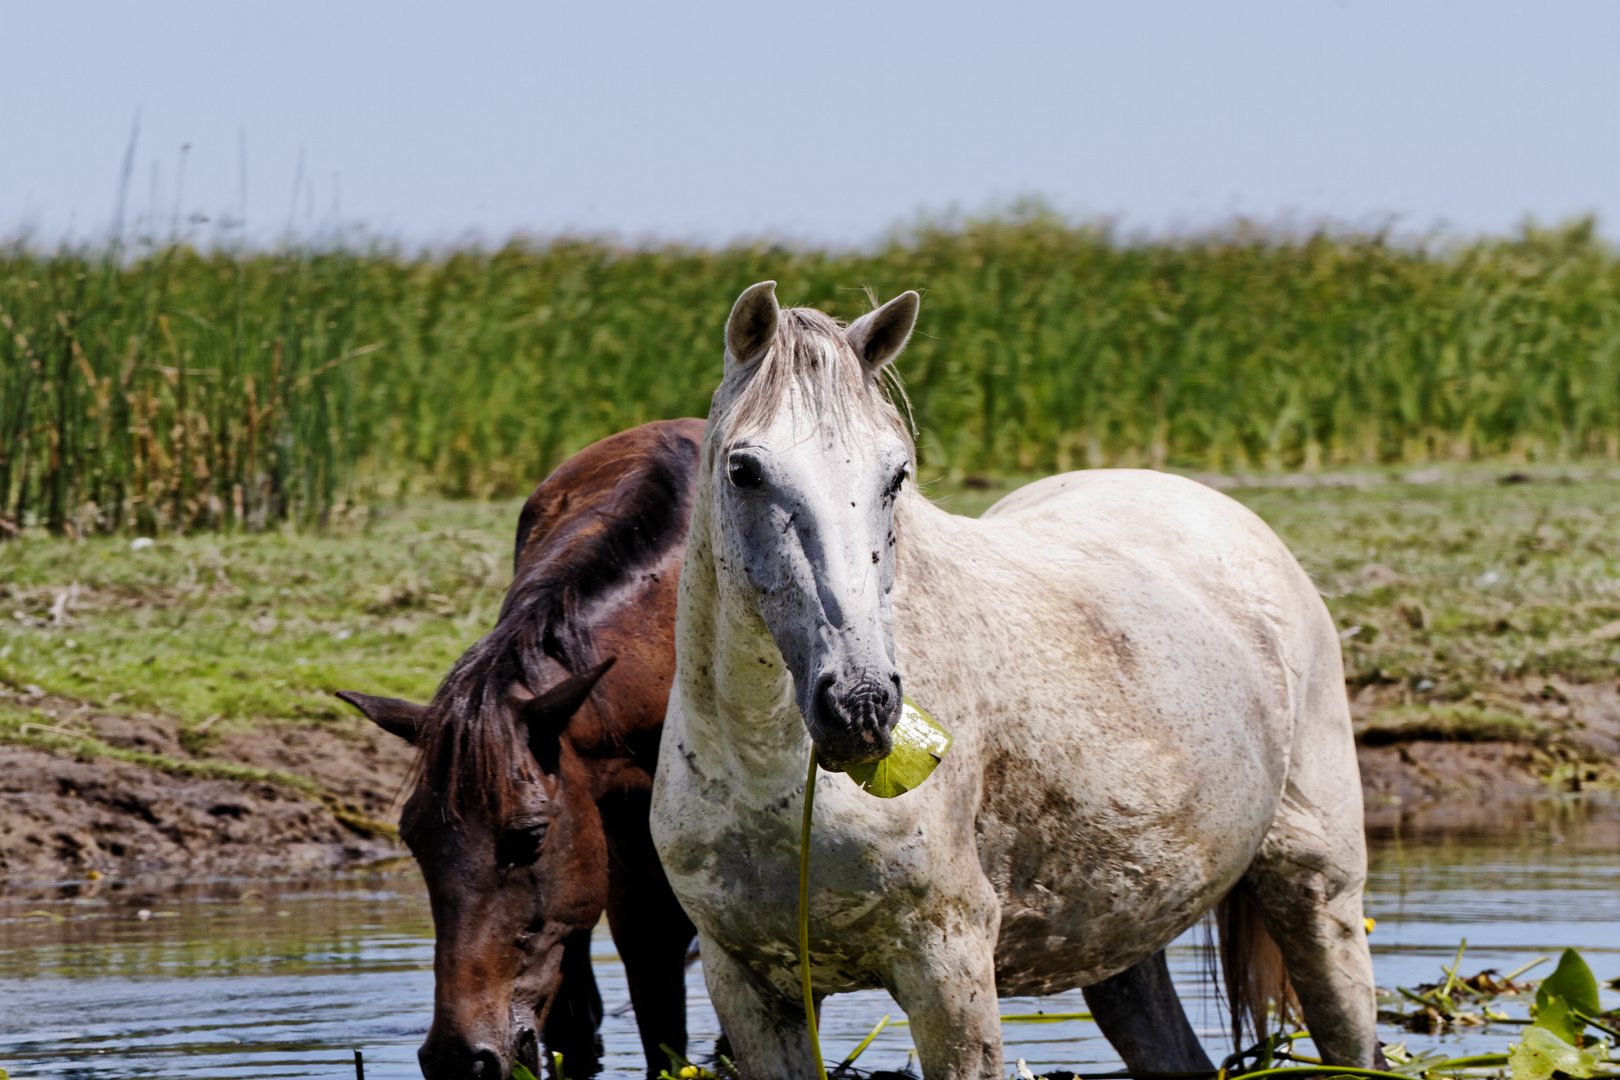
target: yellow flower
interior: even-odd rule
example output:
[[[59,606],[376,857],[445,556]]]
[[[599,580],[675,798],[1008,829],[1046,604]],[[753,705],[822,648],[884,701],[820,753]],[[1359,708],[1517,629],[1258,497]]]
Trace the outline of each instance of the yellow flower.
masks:
[[[692,1080],[699,1075],[699,1069],[695,1066],[689,1064],[681,1068],[679,1075],[685,1080]]]
[[[1376,919],[1369,917],[1364,919],[1365,932],[1369,934],[1372,932],[1376,925]]]

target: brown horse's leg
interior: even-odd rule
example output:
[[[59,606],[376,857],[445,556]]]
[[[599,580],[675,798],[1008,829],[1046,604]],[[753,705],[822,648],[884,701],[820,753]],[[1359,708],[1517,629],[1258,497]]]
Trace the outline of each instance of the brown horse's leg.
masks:
[[[1168,971],[1165,951],[1160,951],[1102,982],[1083,988],[1083,994],[1097,1024],[1131,1072],[1167,1072],[1213,1070],[1213,1066],[1188,1021]]]
[[[603,810],[610,851],[609,866],[610,888],[606,914],[624,969],[647,1062],[647,1077],[654,1078],[671,1063],[660,1045],[666,1045],[683,1055],[687,1052],[685,967],[687,952],[696,931],[674,897],[652,844],[646,801],[631,799],[620,814]]]
[[[576,931],[566,940],[558,995],[546,1018],[543,1040],[547,1054],[546,1067],[554,1073],[554,1054],[563,1054],[563,1070],[571,1080],[581,1080],[599,1072],[602,1047],[599,1031],[603,1015],[603,1006],[590,961],[591,931]]]

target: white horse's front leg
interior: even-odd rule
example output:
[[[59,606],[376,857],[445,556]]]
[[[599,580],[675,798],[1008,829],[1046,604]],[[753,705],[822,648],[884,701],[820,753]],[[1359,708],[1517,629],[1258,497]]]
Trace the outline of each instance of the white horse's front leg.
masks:
[[[948,935],[936,931],[934,936],[898,959],[893,969],[892,995],[907,1014],[925,1080],[1003,1080],[1002,1046],[993,957],[994,936],[954,926]]]
[[[789,1002],[763,989],[756,977],[707,935],[699,933],[700,954],[708,992],[732,1051],[732,1060],[743,1080],[813,1080],[817,1077],[802,1001],[796,998]]]

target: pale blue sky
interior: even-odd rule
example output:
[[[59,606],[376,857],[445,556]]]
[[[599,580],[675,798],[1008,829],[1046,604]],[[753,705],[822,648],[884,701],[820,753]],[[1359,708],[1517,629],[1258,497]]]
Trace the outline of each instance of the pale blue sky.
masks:
[[[1620,3],[1365,2],[1029,3],[622,4],[289,2],[0,2],[0,234],[30,224],[42,238],[104,231],[112,216],[121,163],[137,109],[141,120],[130,216],[158,204],[166,221],[173,208],[179,146],[191,144],[181,202],[186,213],[235,214],[245,136],[250,230],[264,240],[286,228],[300,156],[307,185],[294,219],[303,232],[326,225],[339,190],[343,218],[411,242],[572,231],[711,241],[764,234],[811,242],[862,243],[924,211],[977,210],[1033,193],[1073,216],[1113,215],[1128,229],[1199,229],[1241,213],[1272,221],[1333,221],[1463,234],[1509,231],[1528,214],[1547,222],[1596,211],[1607,235],[1620,235]]]

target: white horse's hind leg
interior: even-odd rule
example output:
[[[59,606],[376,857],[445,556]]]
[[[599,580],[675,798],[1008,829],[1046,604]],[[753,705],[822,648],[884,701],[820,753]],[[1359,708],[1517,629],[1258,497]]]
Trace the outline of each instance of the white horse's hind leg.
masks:
[[[1266,926],[1279,948],[1309,1030],[1326,1063],[1354,1067],[1373,1067],[1381,1058],[1375,1031],[1375,987],[1363,916],[1366,859],[1359,774],[1341,682],[1323,678],[1313,688],[1321,707],[1307,710],[1296,739],[1288,784],[1273,825],[1245,877],[1263,911]]]
[[[747,1080],[813,1080],[817,1076],[802,1001],[791,1002],[762,995],[756,977],[707,936],[699,933],[700,951],[707,988],[740,1075]]]

